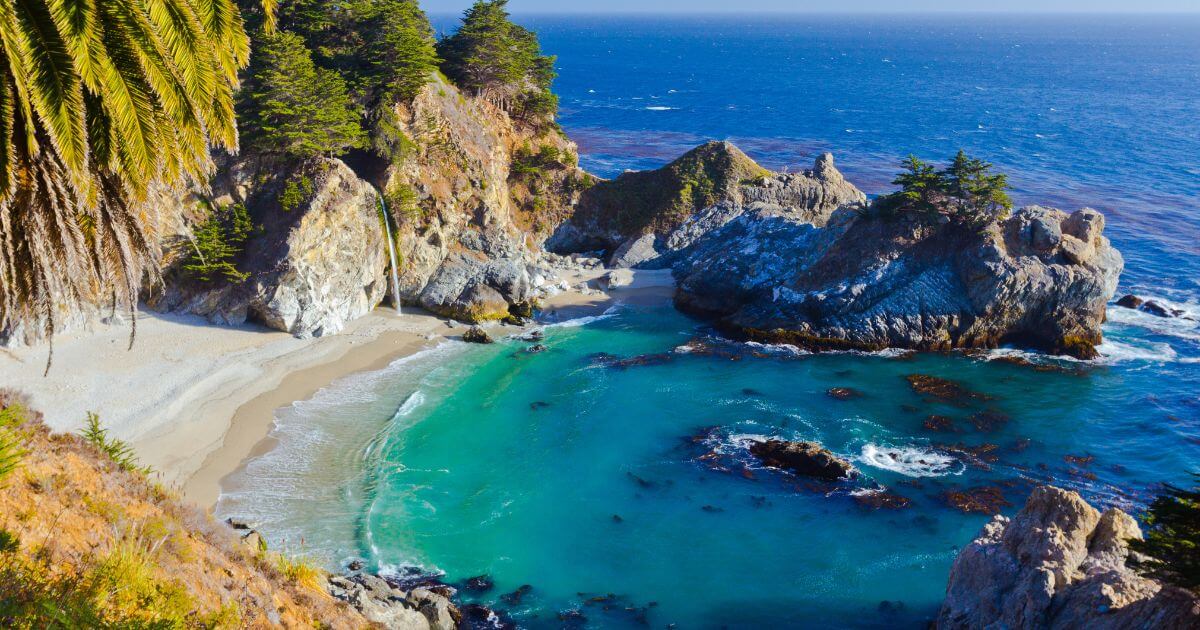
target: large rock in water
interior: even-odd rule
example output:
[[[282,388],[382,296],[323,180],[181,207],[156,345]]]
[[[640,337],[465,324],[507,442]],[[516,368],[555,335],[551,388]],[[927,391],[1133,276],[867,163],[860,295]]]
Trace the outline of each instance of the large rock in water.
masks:
[[[1200,628],[1200,602],[1192,593],[1139,576],[1125,565],[1130,552],[1126,540],[1142,536],[1132,516],[1113,508],[1101,514],[1075,493],[1044,485],[1034,490],[1022,511],[1011,519],[998,515],[984,527],[979,536],[959,553],[952,568],[945,599],[937,620],[937,628],[1007,628],[1011,629],[1070,628]]]
[[[567,253],[603,250],[609,252],[607,263],[614,267],[666,268],[677,254],[705,234],[717,229],[751,209],[769,209],[809,224],[823,225],[833,211],[840,207],[865,203],[867,197],[847,181],[835,167],[830,153],[819,156],[812,170],[791,174],[775,173],[763,168],[729,142],[710,142],[696,148],[666,166],[656,170],[624,173],[614,180],[600,182],[581,195],[575,213],[552,234],[545,246],[553,252]]]
[[[838,457],[828,450],[813,442],[797,442],[778,440],[767,440],[753,442],[749,448],[750,452],[766,466],[788,470],[798,475],[807,476],[828,480],[833,480],[850,477],[854,471],[853,465]]]
[[[1033,206],[1022,209],[1006,220],[980,229],[960,223],[882,216],[856,208],[838,209],[822,227],[777,209],[753,209],[696,239],[673,267],[678,283],[676,305],[685,310],[714,320],[725,332],[761,341],[786,342],[814,349],[877,349],[895,347],[928,350],[995,347],[1008,342],[1087,359],[1095,356],[1107,301],[1114,295],[1124,260],[1103,235],[1104,216],[1091,208],[1068,214],[1058,210]]]
[[[374,189],[338,159],[323,159],[283,167],[252,159],[227,165],[212,186],[216,204],[243,203],[259,227],[244,246],[244,253],[236,263],[239,270],[249,275],[242,283],[197,283],[187,281],[177,269],[168,273],[165,292],[148,295],[147,303],[154,309],[195,313],[221,324],[238,324],[251,320],[303,337],[337,333],[350,321],[365,314],[381,302],[387,290],[388,253]],[[303,178],[310,183],[311,192],[295,208],[283,209],[277,201],[286,184]],[[178,244],[186,252],[186,238]]]

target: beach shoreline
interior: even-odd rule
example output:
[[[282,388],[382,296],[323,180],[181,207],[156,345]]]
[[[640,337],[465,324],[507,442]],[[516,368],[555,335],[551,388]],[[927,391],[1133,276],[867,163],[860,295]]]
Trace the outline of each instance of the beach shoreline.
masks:
[[[128,349],[129,323],[102,324],[57,336],[54,347],[54,364],[46,377],[41,376],[48,347],[41,345],[0,350],[0,384],[25,393],[55,432],[79,432],[89,413],[96,413],[112,437],[131,443],[142,464],[152,467],[154,481],[179,490],[184,500],[206,508],[214,506],[220,494],[222,480],[271,447],[270,436],[276,410],[312,396],[335,381],[357,373],[373,371],[461,334],[467,327],[418,309],[405,309],[400,316],[384,306],[352,322],[339,334],[306,339],[252,325],[230,327],[214,325],[196,316],[149,313],[139,315],[137,341]],[[607,269],[563,271],[560,278],[572,288],[544,300],[543,312],[555,316],[580,316],[604,309],[616,301],[669,300],[674,286],[668,271],[634,272],[632,283],[607,293],[594,289]],[[508,334],[519,329],[495,324],[493,334]],[[581,283],[594,288],[579,292]]]

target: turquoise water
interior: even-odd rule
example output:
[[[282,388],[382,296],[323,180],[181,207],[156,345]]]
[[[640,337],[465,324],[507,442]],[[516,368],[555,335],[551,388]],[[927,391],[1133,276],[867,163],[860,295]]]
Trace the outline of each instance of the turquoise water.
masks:
[[[803,354],[790,349],[724,343],[669,307],[632,306],[547,329],[547,353],[528,354],[525,343],[510,340],[488,347],[448,343],[377,372],[349,377],[277,414],[276,449],[251,462],[219,504],[219,513],[250,519],[277,545],[315,556],[335,568],[363,558],[376,570],[436,570],[452,583],[487,574],[496,587],[473,596],[527,627],[705,627],[920,627],[937,611],[953,556],[990,517],[950,507],[948,493],[986,489],[1012,514],[1035,482],[1077,489],[1096,504],[1139,510],[1162,481],[1185,483],[1200,464],[1200,208],[1200,18],[1025,18],[1021,17],[720,19],[530,18],[548,51],[559,55],[564,128],[580,141],[583,164],[605,175],[661,164],[706,138],[733,139],[769,167],[807,166],[818,151],[832,149],[850,178],[871,194],[885,191],[897,157],[911,151],[933,159],[964,147],[1010,170],[1019,200],[1101,208],[1128,265],[1121,289],[1168,301],[1192,319],[1166,319],[1111,307],[1100,361],[1086,362],[1033,358],[1043,369],[1004,362],[1015,350],[982,355]],[[861,474],[852,484],[816,485],[756,467],[744,449],[750,435],[815,440],[854,462]],[[923,400],[905,380],[915,373],[949,378],[982,395],[957,404]],[[907,498],[907,508],[870,507],[881,495]],[[843,402],[826,394],[833,387],[852,387],[862,395]],[[519,602],[501,596],[530,585]]]

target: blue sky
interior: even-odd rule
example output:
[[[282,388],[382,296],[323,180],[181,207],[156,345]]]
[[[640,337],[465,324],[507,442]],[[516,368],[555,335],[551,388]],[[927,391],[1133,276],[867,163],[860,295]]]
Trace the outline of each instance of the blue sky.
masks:
[[[639,12],[662,13],[731,12],[741,13],[764,12],[883,12],[981,11],[1040,12],[1112,12],[1135,13],[1158,12],[1200,12],[1200,0],[1047,0],[838,0],[834,2],[827,0],[510,0],[509,9],[514,13],[528,12],[547,13],[620,13]],[[428,13],[458,13],[472,4],[472,0],[421,0],[422,5]]]

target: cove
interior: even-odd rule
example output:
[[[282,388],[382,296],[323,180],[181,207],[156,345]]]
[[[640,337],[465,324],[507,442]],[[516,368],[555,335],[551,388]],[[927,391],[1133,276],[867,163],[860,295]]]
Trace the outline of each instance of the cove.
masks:
[[[806,353],[787,348],[724,341],[665,304],[613,307],[605,314],[546,327],[545,352],[529,352],[529,343],[508,339],[487,347],[451,342],[376,372],[347,378],[279,414],[274,434],[280,446],[248,464],[223,495],[217,513],[248,518],[279,547],[310,555],[337,569],[358,558],[382,573],[438,572],[468,600],[486,602],[525,627],[752,626],[804,625],[919,626],[935,615],[956,550],[971,540],[990,515],[958,509],[988,502],[1011,514],[1037,482],[1078,490],[1096,504],[1137,508],[1166,471],[1187,469],[1188,448],[1170,425],[1138,412],[1142,396],[1171,364],[1130,350],[1150,347],[1133,324],[1109,324],[1107,358],[1088,362],[1036,358],[1032,366],[1009,360],[1017,354]],[[761,467],[744,448],[756,435],[817,441],[857,466],[857,479],[825,485]],[[913,391],[912,374],[952,379],[975,396],[946,400]],[[481,593],[463,588],[478,575],[495,584]],[[829,395],[832,388],[850,388],[859,394],[842,400]],[[877,497],[904,497],[904,508]]]

